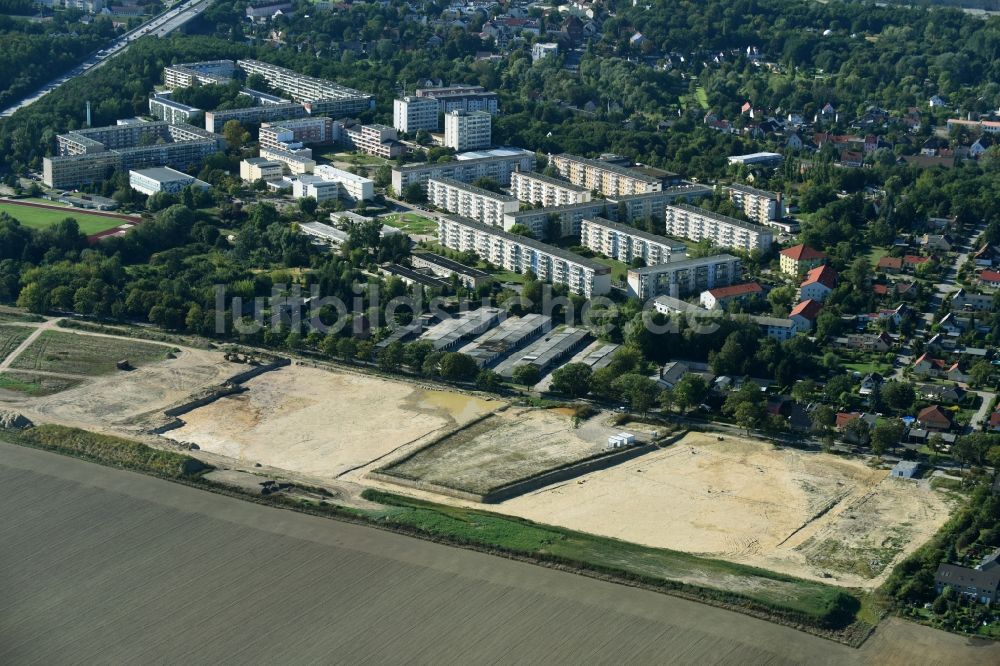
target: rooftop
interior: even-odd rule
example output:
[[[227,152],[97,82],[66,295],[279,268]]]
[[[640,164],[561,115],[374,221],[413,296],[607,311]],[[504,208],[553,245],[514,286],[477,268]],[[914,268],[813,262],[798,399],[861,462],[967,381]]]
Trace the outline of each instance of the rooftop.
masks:
[[[436,182],[468,192],[477,195],[503,202],[514,202],[518,200],[515,197],[478,187],[452,178],[444,177],[431,177],[428,182]]]
[[[557,159],[563,159],[604,170],[612,172],[652,184],[660,184],[662,180],[631,168],[619,166],[612,163],[564,153],[554,157]]]
[[[779,253],[796,261],[803,261],[819,259],[825,259],[827,255],[824,253],[803,244],[800,244],[783,250]]]
[[[686,249],[686,245],[678,241],[644,231],[630,225],[614,222],[605,218],[597,216],[592,218],[587,218],[583,221],[622,233],[644,239],[648,241],[670,247],[672,252],[684,252]]]
[[[630,269],[627,273],[639,275],[653,274],[670,271],[682,270],[690,268],[734,261],[736,262],[740,261],[738,257],[728,254],[721,254],[706,257],[692,258],[687,258],[665,264],[650,266],[634,269]]]
[[[717,212],[683,203],[677,204],[671,204],[668,208],[673,208],[681,210],[691,214],[699,215],[720,222],[758,233],[772,234],[771,228],[755,224],[717,213]]]

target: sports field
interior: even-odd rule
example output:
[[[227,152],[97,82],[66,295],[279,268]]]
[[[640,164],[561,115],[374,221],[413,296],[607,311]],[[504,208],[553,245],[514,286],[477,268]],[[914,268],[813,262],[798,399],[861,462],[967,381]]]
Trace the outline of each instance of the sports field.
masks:
[[[23,226],[36,229],[44,229],[70,217],[76,220],[80,229],[84,234],[91,235],[122,225],[128,221],[118,217],[114,217],[85,212],[71,209],[57,210],[19,204],[5,201],[0,204],[0,211],[9,215],[20,221]]]
[[[407,233],[427,235],[437,235],[438,224],[435,220],[419,215],[412,213],[404,213],[402,214],[393,214],[382,217],[380,221],[389,226],[395,227]]]

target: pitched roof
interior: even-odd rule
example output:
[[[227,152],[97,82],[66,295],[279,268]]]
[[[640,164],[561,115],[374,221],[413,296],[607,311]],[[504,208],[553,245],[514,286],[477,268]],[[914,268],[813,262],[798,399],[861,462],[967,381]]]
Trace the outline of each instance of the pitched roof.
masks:
[[[818,283],[830,289],[835,287],[838,274],[836,270],[825,264],[812,269],[808,272],[804,281],[800,287],[804,287],[808,284],[813,283]]]
[[[816,259],[822,259],[826,258],[826,254],[803,244],[800,244],[781,251],[780,254],[796,261],[802,261]]]
[[[950,564],[940,564],[935,575],[935,581],[961,588],[973,587],[981,591],[989,590],[995,594],[1000,587],[1000,568],[993,567],[987,570],[966,567]]]
[[[921,264],[930,261],[929,257],[927,257],[916,255],[907,255],[903,258],[906,264]]]
[[[763,292],[762,286],[755,282],[739,284],[707,290],[716,299],[733,297],[750,294],[758,294]]]
[[[943,360],[931,357],[930,358],[926,352],[914,361],[915,366],[920,364],[925,361],[934,367],[938,369],[945,369],[946,364]]]
[[[822,303],[811,299],[808,299],[797,304],[790,313],[788,317],[799,315],[810,321],[814,320],[822,308]]]
[[[1000,272],[995,271],[991,270],[983,270],[979,275],[979,280],[986,282],[1000,282]]]
[[[888,295],[888,285],[876,284],[873,287],[873,292],[878,295]]]
[[[949,414],[943,410],[937,405],[932,405],[920,411],[917,416],[917,421],[924,423],[951,424],[951,418]]]
[[[902,266],[902,258],[896,257],[883,256],[879,260],[876,267],[884,269],[900,269]]]

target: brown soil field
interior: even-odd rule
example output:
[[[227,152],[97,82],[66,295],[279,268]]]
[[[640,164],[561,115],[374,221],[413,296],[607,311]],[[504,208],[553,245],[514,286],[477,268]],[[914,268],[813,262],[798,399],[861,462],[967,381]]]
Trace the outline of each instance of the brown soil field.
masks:
[[[573,427],[572,410],[562,409],[543,410],[519,408],[504,411],[448,436],[401,462],[381,470],[386,474],[480,494],[547,470],[598,454],[606,450],[608,436],[621,431],[622,427],[607,425],[608,413],[599,414],[581,423],[577,429]]]
[[[445,391],[423,389],[413,384],[344,371],[329,371],[300,366],[291,366],[248,380],[245,393],[226,397],[181,416],[185,426],[165,433],[172,440],[196,443],[201,449],[239,460],[324,477],[336,477],[373,463],[392,453],[418,447],[427,441],[504,405],[504,403]]]
[[[935,534],[950,514],[950,500],[924,483],[890,478],[886,472],[831,455],[776,448],[764,442],[693,433],[671,447],[583,477],[504,502],[497,507],[503,513],[629,541],[753,565],[798,576],[851,587],[876,587],[899,560]]]

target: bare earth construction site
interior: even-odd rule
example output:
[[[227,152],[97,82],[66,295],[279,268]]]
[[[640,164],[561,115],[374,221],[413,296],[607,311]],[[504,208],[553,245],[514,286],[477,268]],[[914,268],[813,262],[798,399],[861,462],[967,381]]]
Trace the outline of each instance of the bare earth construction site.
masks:
[[[50,324],[16,324],[35,336],[13,335],[7,347],[9,374],[49,373],[67,380],[69,388],[41,398],[7,389],[0,391],[0,405],[12,405],[35,420],[136,436],[161,446],[196,445],[193,455],[231,461],[232,467],[252,471],[257,464],[360,492],[366,485],[438,502],[474,506],[467,498],[433,491],[438,487],[479,493],[607,454],[607,437],[624,426],[647,441],[654,435],[639,424],[615,426],[604,413],[575,424],[570,410],[539,410],[347,369],[327,370],[297,364],[271,370],[242,382],[239,390],[182,413],[179,422],[162,436],[153,435],[151,424],[161,422],[164,410],[246,371],[247,366],[226,361],[220,352],[50,330]],[[639,454],[529,491],[484,508],[496,512],[641,544],[737,562],[846,587],[875,588],[901,559],[937,531],[952,511],[948,498],[924,484],[888,478],[887,473],[841,457],[775,447],[765,442],[692,433],[662,448],[642,444]],[[33,345],[87,341],[95,360],[89,365],[75,364]],[[106,362],[128,344],[141,365],[131,372],[111,374]],[[98,358],[97,341],[107,343],[106,358]]]

